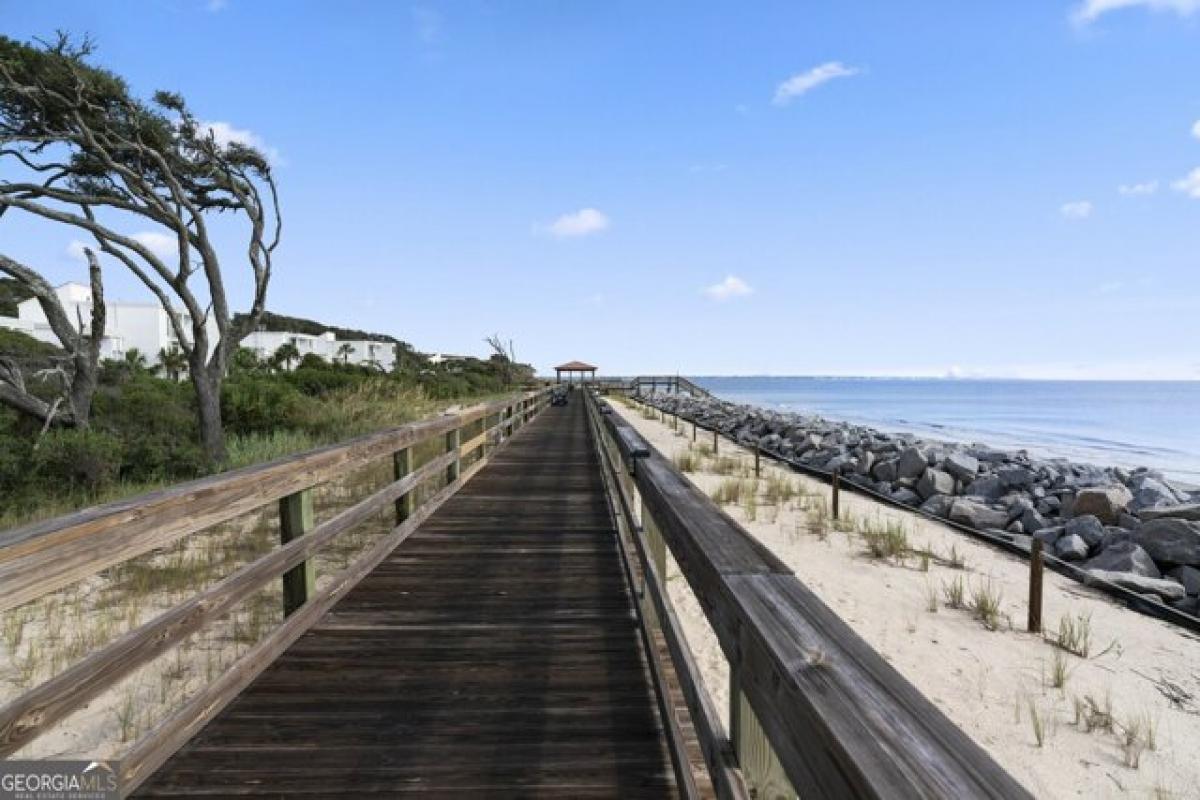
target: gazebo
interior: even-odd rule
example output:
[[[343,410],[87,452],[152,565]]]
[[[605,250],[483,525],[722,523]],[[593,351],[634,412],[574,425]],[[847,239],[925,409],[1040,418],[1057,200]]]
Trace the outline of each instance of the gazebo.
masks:
[[[585,381],[585,376],[589,373],[592,380],[594,380],[597,367],[580,361],[571,361],[555,367],[556,375],[556,382],[561,383],[565,372],[567,376],[568,383],[572,382],[572,374],[578,373],[580,382]]]

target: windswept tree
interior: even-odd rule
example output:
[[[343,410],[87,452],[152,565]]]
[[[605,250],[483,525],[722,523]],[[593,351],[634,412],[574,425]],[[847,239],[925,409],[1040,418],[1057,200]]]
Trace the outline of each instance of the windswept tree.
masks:
[[[41,421],[44,428],[54,424],[84,428],[88,428],[92,401],[97,386],[99,357],[106,321],[106,310],[99,262],[91,248],[84,248],[89,265],[92,300],[92,312],[87,323],[80,314],[72,321],[51,284],[33,269],[0,253],[0,271],[16,280],[29,291],[38,302],[52,330],[66,354],[43,379],[58,381],[63,389],[61,398],[48,402],[28,388],[21,365],[14,358],[0,357],[0,402],[21,413]]]
[[[0,36],[0,166],[8,176],[21,171],[20,179],[0,180],[0,213],[18,211],[75,228],[94,240],[99,250],[126,266],[159,300],[187,362],[196,395],[202,446],[211,462],[224,462],[226,451],[220,413],[220,388],[240,339],[256,328],[263,312],[282,221],[270,164],[262,152],[243,143],[219,141],[210,128],[196,119],[180,95],[159,91],[149,103],[133,97],[122,78],[87,63],[93,49],[90,42],[75,43],[62,34],[52,43],[25,44]],[[238,251],[237,265],[248,270],[253,294],[249,310],[235,320],[214,235],[215,219],[224,214],[243,224],[245,243]],[[147,243],[147,232],[173,244],[169,255]]]
[[[336,355],[342,359],[344,365],[348,364],[349,358],[353,353],[354,349],[352,345],[348,343],[344,343],[339,346]]]

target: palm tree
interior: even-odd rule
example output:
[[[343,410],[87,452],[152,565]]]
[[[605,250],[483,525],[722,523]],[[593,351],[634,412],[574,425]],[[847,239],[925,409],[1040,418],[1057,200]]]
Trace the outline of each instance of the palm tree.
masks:
[[[274,352],[273,359],[276,364],[283,363],[286,369],[290,371],[292,362],[300,360],[300,354],[296,345],[292,342],[285,342]]]
[[[124,367],[132,374],[139,374],[148,371],[148,363],[146,357],[142,354],[138,348],[131,348],[124,353]]]
[[[178,381],[183,372],[187,370],[187,358],[177,347],[173,346],[168,350],[164,348],[159,350],[158,357],[159,367],[164,371],[169,379],[173,381]]]
[[[352,345],[348,343],[344,343],[337,349],[337,356],[341,357],[344,364],[348,364],[348,360],[354,349]]]

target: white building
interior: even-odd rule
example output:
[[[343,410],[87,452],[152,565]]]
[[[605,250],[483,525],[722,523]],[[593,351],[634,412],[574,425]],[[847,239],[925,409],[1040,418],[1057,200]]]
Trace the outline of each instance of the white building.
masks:
[[[158,303],[133,303],[108,300],[105,334],[101,344],[101,358],[121,360],[129,350],[136,349],[152,364],[157,363],[159,350],[169,351],[179,346],[167,315]],[[395,347],[391,342],[367,340],[337,340],[332,332],[316,335],[289,332],[257,331],[244,338],[240,344],[251,349],[262,359],[270,358],[283,344],[291,342],[302,356],[312,353],[328,361],[376,365],[383,370],[391,370],[395,362]],[[19,331],[46,343],[61,346],[37,300],[32,298],[18,304],[18,318],[0,317],[0,326]],[[69,319],[75,324],[82,318],[84,332],[90,330],[92,304],[90,287],[76,283],[66,283],[55,290]],[[210,342],[215,342],[219,335],[215,321],[209,318],[207,325]],[[185,330],[191,331],[191,316],[181,310],[180,317]]]
[[[326,361],[362,365],[372,365],[389,372],[394,366],[396,358],[395,344],[385,341],[363,340],[338,340],[332,331],[317,335],[280,331],[255,331],[242,340],[241,346],[253,350],[260,359],[269,359],[286,343],[294,344],[301,358],[309,354],[317,355]]]
[[[101,344],[101,359],[123,359],[128,352],[136,348],[151,364],[157,363],[159,350],[179,349],[179,344],[167,315],[159,304],[107,301],[105,331]],[[30,298],[18,304],[18,318],[0,317],[0,326],[20,331],[40,341],[61,347],[37,298]],[[82,331],[90,331],[92,308],[90,287],[77,283],[66,283],[55,290],[66,314],[73,324],[79,325],[82,320]],[[180,318],[185,330],[190,331],[192,323],[190,315],[180,310]],[[210,339],[215,340],[218,334],[215,322],[210,319],[207,324]]]

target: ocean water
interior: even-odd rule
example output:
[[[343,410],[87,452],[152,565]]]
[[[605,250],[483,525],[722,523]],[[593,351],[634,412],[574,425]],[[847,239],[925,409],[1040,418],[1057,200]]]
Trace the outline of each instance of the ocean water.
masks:
[[[1113,381],[1053,381],[773,377],[695,377],[694,381],[723,399],[780,410],[819,414],[831,420],[844,420],[894,432],[909,432],[933,439],[980,442],[1006,449],[1027,449],[1031,454],[1059,457],[1106,466],[1150,466],[1189,484],[1200,484],[1200,382]]]

